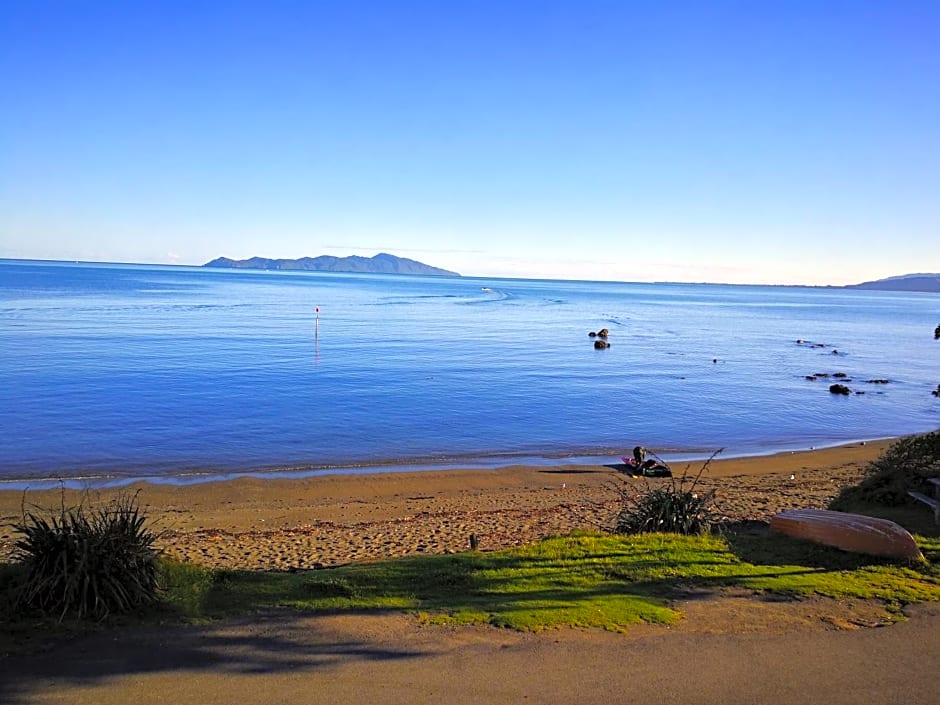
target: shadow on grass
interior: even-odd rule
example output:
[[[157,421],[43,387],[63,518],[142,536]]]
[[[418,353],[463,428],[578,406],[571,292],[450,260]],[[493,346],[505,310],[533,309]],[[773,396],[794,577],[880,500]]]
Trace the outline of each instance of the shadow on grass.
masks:
[[[759,558],[759,545],[742,540],[730,551],[719,541],[704,546],[693,538],[673,537],[658,542],[620,537],[584,537],[580,540],[555,539],[521,551],[398,559],[387,563],[294,574],[234,573],[216,580],[205,596],[206,613],[214,618],[277,606],[343,611],[397,608],[422,613],[446,615],[458,621],[538,629],[566,625],[619,629],[638,622],[670,623],[679,617],[670,605],[675,599],[686,598],[691,585],[696,596],[706,597],[729,587],[747,585],[749,580],[776,581],[811,580],[822,573],[854,569],[871,562],[854,558],[848,561],[826,549],[813,561],[805,562],[800,547],[779,547],[755,564],[737,553]],[[773,562],[772,556],[797,559]]]
[[[891,560],[853,553],[771,532],[767,524],[748,523],[748,524],[725,526],[723,534],[730,550],[741,561],[759,566],[797,565],[819,570],[831,571],[856,570],[865,566],[878,565],[893,565]]]

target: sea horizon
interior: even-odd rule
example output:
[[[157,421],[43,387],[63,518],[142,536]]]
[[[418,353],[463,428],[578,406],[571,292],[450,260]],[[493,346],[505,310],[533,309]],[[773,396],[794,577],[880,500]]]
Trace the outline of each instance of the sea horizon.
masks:
[[[455,273],[451,275],[461,279],[531,282],[566,282],[590,284],[651,284],[705,286],[792,288],[825,289],[850,289],[855,285],[780,283],[737,283],[713,281],[642,280],[555,278],[531,277],[509,277],[492,275]],[[268,269],[254,268],[207,268],[206,263],[200,264],[132,262],[97,260],[38,259],[28,258],[0,258],[0,263],[16,264],[83,265],[109,267],[154,268],[198,270],[213,269],[217,271],[257,273],[268,272],[283,274],[324,274],[363,275],[367,276],[375,274],[367,272],[330,272],[311,270]],[[448,275],[391,273],[382,273],[388,276],[400,277],[444,277]],[[937,292],[909,292],[935,295]]]

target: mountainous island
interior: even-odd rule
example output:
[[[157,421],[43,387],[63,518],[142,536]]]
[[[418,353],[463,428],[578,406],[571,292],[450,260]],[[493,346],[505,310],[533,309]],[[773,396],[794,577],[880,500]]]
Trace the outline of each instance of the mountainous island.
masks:
[[[441,276],[461,276],[457,273],[438,268],[407,258],[402,258],[386,253],[380,253],[370,258],[358,256],[338,257],[331,256],[305,257],[298,259],[272,259],[260,257],[254,257],[244,260],[234,260],[221,256],[203,265],[204,267],[293,271],[315,271],[422,275]]]
[[[940,274],[934,273],[919,273],[896,276],[847,286],[844,288],[851,288],[877,290],[894,291],[940,292]]]

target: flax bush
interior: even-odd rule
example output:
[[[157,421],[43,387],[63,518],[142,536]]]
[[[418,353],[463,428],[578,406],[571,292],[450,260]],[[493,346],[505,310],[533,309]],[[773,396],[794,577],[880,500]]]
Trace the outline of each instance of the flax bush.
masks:
[[[709,534],[717,524],[717,513],[714,507],[714,491],[701,491],[698,487],[700,478],[718,451],[709,458],[694,477],[685,472],[680,478],[670,477],[668,483],[653,487],[647,481],[646,492],[637,492],[629,482],[623,481],[615,488],[619,498],[619,509],[615,521],[614,532],[625,534],[650,533]]]
[[[141,514],[136,495],[122,495],[97,510],[86,511],[82,505],[68,509],[63,506],[58,512],[24,512],[23,519],[15,528],[22,536],[15,543],[14,557],[26,569],[26,578],[19,591],[17,601],[20,606],[61,620],[67,616],[101,619],[114,612],[123,612],[155,602],[158,596],[157,575],[157,554],[153,547],[156,536],[148,527],[146,517]]]

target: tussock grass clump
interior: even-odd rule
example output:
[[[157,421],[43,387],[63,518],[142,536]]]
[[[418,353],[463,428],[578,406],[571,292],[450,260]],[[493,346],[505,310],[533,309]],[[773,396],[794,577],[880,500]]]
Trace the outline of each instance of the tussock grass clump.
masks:
[[[697,489],[701,477],[718,451],[707,460],[696,475],[692,476],[685,472],[678,479],[673,477],[664,486],[651,488],[647,485],[646,493],[636,493],[630,483],[624,481],[615,488],[619,496],[620,509],[615,520],[614,532],[624,534],[655,533],[674,533],[688,535],[706,534],[711,532],[717,523],[717,513],[714,507],[714,491],[701,491]]]
[[[911,501],[907,494],[909,490],[923,491],[927,489],[926,477],[940,477],[940,430],[922,435],[903,438],[892,445],[877,459],[869,464],[866,477],[857,485],[843,489],[830,505],[832,509],[845,510],[859,504],[870,504],[886,506],[900,506]]]
[[[158,596],[157,573],[157,554],[153,547],[156,536],[147,526],[146,516],[141,515],[136,495],[122,495],[100,508],[88,511],[81,505],[68,509],[63,506],[58,512],[24,512],[22,522],[14,527],[23,536],[15,542],[14,558],[25,567],[26,576],[17,594],[18,605],[50,617],[103,618],[114,612],[123,612],[156,602]]]

